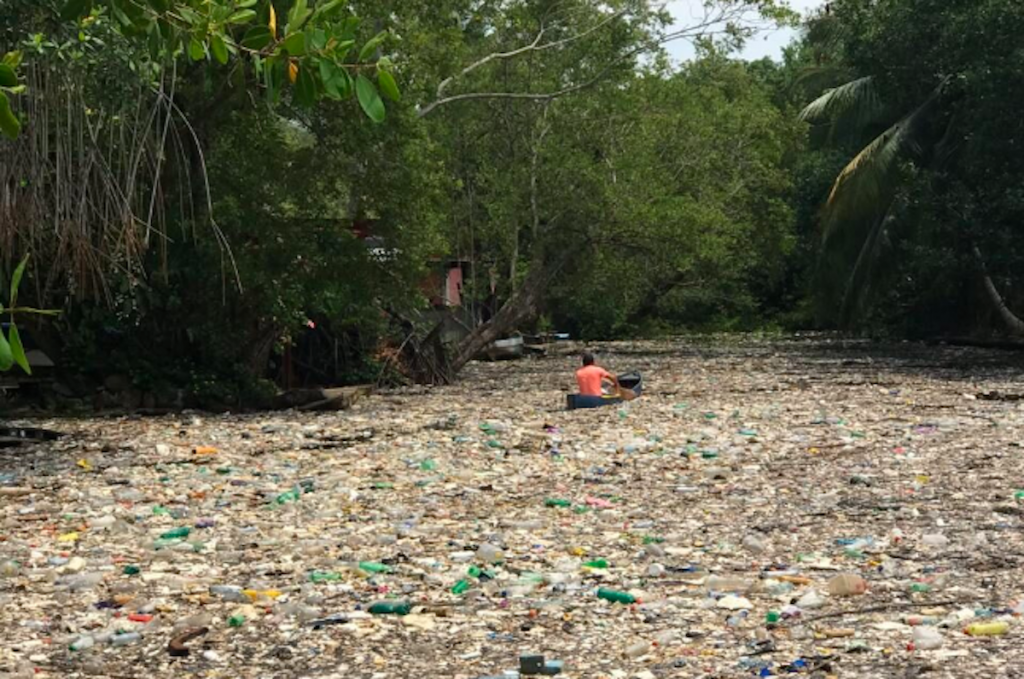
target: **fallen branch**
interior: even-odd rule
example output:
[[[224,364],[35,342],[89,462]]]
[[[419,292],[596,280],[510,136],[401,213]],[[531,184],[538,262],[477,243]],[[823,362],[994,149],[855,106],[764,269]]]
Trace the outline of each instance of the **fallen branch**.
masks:
[[[910,609],[947,606],[964,604],[966,602],[959,600],[942,600],[944,601],[912,602],[885,604],[867,607],[860,609],[838,611],[819,615],[809,618],[790,619],[784,622],[783,626],[795,624],[815,623],[820,621],[854,615],[858,615],[904,609]]]

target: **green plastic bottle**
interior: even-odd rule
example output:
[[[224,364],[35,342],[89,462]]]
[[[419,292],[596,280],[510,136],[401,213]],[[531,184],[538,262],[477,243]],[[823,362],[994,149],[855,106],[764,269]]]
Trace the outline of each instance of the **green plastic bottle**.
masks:
[[[167,540],[182,539],[188,537],[191,531],[191,528],[187,526],[176,528],[164,533],[158,537],[162,540]]]
[[[140,569],[138,566],[130,565],[125,565],[122,571],[124,575],[136,575],[140,573]]]
[[[544,503],[546,507],[570,507],[572,504],[570,500],[554,498],[547,498]]]
[[[360,561],[358,564],[358,568],[364,572],[376,574],[383,573],[390,573],[392,570],[390,566],[381,563],[364,561]]]
[[[781,613],[773,610],[774,611],[769,611],[766,615],[766,623],[770,625],[779,623],[781,619]]]
[[[228,618],[228,623],[229,627],[236,628],[241,627],[245,622],[245,617],[241,615],[234,615]]]
[[[341,573],[331,572],[312,571],[309,576],[310,581],[315,583],[337,581],[343,580],[342,579]]]
[[[378,602],[371,605],[368,610],[372,615],[393,615],[404,616],[409,614],[412,609],[412,605],[407,602],[394,602],[387,601],[383,602]]]
[[[466,592],[471,588],[471,583],[465,579],[461,579],[451,588],[451,592],[456,595],[460,595]]]
[[[609,568],[609,563],[604,559],[597,559],[586,562],[582,565],[586,568],[601,569],[605,569]]]
[[[638,602],[638,599],[629,593],[603,588],[599,588],[597,591],[597,597],[614,603],[629,604],[633,604]]]

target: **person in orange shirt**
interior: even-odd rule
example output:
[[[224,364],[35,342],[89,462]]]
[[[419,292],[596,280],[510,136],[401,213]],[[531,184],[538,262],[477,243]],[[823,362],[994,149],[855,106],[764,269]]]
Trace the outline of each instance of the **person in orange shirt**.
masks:
[[[575,372],[580,394],[584,396],[602,397],[602,383],[608,380],[615,388],[615,394],[620,392],[618,379],[606,370],[596,365],[593,355],[586,351],[582,356],[582,367]]]

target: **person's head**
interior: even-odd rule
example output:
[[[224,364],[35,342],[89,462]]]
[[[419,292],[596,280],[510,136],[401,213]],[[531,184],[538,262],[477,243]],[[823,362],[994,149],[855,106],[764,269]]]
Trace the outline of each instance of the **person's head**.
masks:
[[[593,365],[595,361],[593,354],[589,352],[584,352],[582,355],[582,366],[588,366]]]

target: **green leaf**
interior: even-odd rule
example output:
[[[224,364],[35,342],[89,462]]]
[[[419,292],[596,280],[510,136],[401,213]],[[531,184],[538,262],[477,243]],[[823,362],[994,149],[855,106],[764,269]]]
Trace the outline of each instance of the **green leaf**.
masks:
[[[244,9],[254,7],[257,3],[258,0],[240,0],[236,5],[238,9]]]
[[[388,71],[380,71],[378,74],[378,84],[382,93],[391,100],[396,102],[400,101],[401,95],[394,77]]]
[[[0,63],[0,86],[10,88],[18,85],[18,81],[17,76],[13,68],[5,63]]]
[[[148,4],[155,10],[162,13],[168,11],[169,7],[169,0],[148,0]]]
[[[206,56],[205,45],[197,39],[193,37],[190,41],[189,48],[189,52],[190,58],[194,61],[202,61]]]
[[[296,103],[304,107],[310,107],[315,103],[317,95],[317,84],[316,77],[309,65],[304,63],[300,66],[295,89],[295,95]]]
[[[3,332],[1,327],[0,329],[0,372],[9,370],[14,364],[14,359],[11,347]]]
[[[346,19],[341,32],[340,38],[343,40],[351,40],[355,38],[360,22],[359,17],[351,16]]]
[[[91,10],[92,0],[68,0],[61,10],[60,17],[63,21],[73,21],[78,19],[87,14]]]
[[[4,55],[2,62],[13,69],[17,69],[21,64],[23,55],[21,51],[12,51]]]
[[[12,111],[8,97],[4,92],[0,92],[0,132],[12,139],[16,139],[20,132],[21,124],[17,117]]]
[[[10,326],[10,350],[13,360],[22,368],[24,372],[30,375],[32,374],[30,366],[22,344],[18,330],[13,322]]]
[[[323,84],[324,90],[328,97],[335,100],[342,100],[347,98],[351,95],[352,85],[351,79],[346,70],[327,60],[321,60],[319,66],[320,73]]]
[[[361,49],[359,55],[359,62],[366,62],[374,53],[383,41],[387,38],[388,34],[387,31],[382,31],[365,43]]]
[[[312,12],[307,9],[307,0],[295,0],[288,14],[288,18],[287,29],[299,29]]]
[[[265,26],[254,26],[247,31],[242,41],[242,45],[247,48],[253,50],[261,50],[271,43],[273,36],[269,28]]]
[[[285,40],[284,45],[285,48],[291,56],[300,57],[306,55],[306,40],[305,35],[301,32],[290,34]]]
[[[10,292],[10,307],[15,307],[16,305],[18,292],[20,284],[30,255],[26,255],[15,269],[12,278]]]
[[[372,82],[363,75],[359,74],[356,80],[356,90],[360,105],[368,117],[375,123],[382,123],[386,114],[384,104]]]
[[[349,0],[331,0],[331,1],[317,8],[315,14],[326,18],[330,18],[346,6]]]
[[[210,45],[213,56],[222,65],[227,64],[229,57],[227,47],[223,39],[218,33],[212,36]]]
[[[318,51],[322,50],[326,47],[328,40],[326,32],[322,29],[314,29],[308,33],[307,43],[310,49]]]
[[[245,24],[257,19],[257,13],[253,10],[249,9],[246,9],[233,13],[226,21],[230,24]]]

